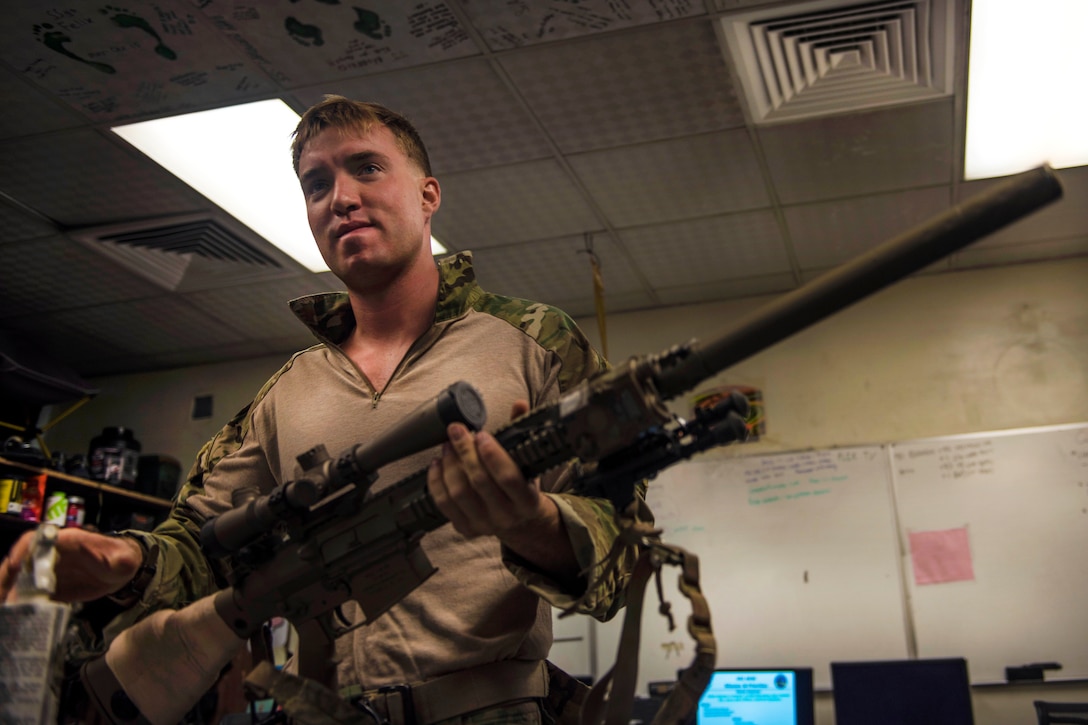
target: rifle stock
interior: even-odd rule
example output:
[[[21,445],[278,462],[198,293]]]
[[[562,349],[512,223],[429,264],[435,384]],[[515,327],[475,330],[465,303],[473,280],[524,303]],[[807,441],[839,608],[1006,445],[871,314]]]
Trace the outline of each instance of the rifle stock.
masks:
[[[743,395],[689,423],[670,415],[664,403],[738,362],[1045,205],[1061,196],[1061,187],[1051,168],[1044,166],[1012,178],[758,310],[721,337],[704,346],[693,341],[650,356],[634,358],[575,387],[554,404],[537,408],[495,432],[497,438],[529,478],[572,460],[578,465],[578,493],[608,498],[619,511],[629,505],[636,483],[695,453],[745,436]],[[286,532],[268,533],[266,524],[229,538],[236,566],[233,586],[216,596],[216,610],[239,636],[248,636],[274,615],[285,617],[302,631],[318,631],[329,641],[348,630],[335,625],[332,612],[347,600],[358,601],[369,623],[428,578],[434,570],[418,545],[423,535],[447,522],[426,491],[426,471],[420,471],[374,494],[368,490],[373,481],[365,466],[322,464],[307,472],[306,480],[332,495],[285,518]],[[277,515],[264,501],[262,521]],[[354,448],[335,460],[359,459]],[[340,484],[327,485],[334,473]]]

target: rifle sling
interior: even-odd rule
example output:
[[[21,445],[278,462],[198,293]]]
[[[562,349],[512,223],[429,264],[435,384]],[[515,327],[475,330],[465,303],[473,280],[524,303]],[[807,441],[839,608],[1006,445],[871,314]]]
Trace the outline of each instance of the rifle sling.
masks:
[[[642,611],[646,588],[651,576],[660,576],[663,552],[681,565],[680,592],[691,601],[692,614],[688,621],[688,631],[695,640],[695,659],[683,673],[653,720],[654,725],[676,725],[690,722],[698,701],[708,683],[716,661],[716,645],[711,628],[709,606],[700,589],[697,557],[684,549],[655,541],[641,551],[628,586],[628,603],[615,665],[594,686],[588,695],[581,714],[581,725],[627,725],[630,721],[637,680],[638,657]],[[660,612],[668,617],[668,603],[662,602]]]

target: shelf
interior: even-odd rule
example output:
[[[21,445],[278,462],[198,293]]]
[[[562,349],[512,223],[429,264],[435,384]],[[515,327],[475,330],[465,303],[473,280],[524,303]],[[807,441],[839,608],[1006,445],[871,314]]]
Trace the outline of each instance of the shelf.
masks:
[[[0,467],[8,467],[36,474],[45,473],[47,477],[56,481],[61,481],[91,491],[95,491],[116,496],[165,510],[170,510],[173,502],[122,488],[113,486],[100,482],[78,477],[62,472],[29,465],[0,457]]]
[[[0,514],[0,532],[6,531],[18,534],[35,528],[39,523],[35,521],[27,521],[16,516],[5,514]]]

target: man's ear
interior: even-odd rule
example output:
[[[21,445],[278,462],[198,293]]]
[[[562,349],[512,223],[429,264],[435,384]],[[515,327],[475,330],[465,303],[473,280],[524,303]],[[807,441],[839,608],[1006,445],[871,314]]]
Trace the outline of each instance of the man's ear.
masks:
[[[425,213],[432,214],[438,210],[441,202],[441,191],[439,183],[437,179],[433,177],[424,177],[421,182],[422,200]]]

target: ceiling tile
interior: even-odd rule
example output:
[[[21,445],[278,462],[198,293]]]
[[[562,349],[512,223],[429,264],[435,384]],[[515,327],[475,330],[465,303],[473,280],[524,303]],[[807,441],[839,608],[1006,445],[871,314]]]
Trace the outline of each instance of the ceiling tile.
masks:
[[[64,309],[93,306],[160,294],[161,289],[65,237],[55,236],[24,242],[8,244],[3,247],[3,295],[9,299],[0,308],[0,319],[26,314],[33,315]]]
[[[804,269],[820,269],[839,265],[897,236],[943,212],[950,207],[951,185],[944,185],[906,191],[858,197],[836,201],[785,207],[783,212],[798,264]]]
[[[75,127],[86,121],[81,116],[48,96],[35,90],[29,81],[5,70],[0,69],[0,96],[3,100],[4,111],[0,116],[0,139],[34,134]]]
[[[594,291],[591,260],[586,251],[586,240],[582,237],[563,238],[474,250],[474,267],[483,288],[494,293],[524,298],[559,306],[571,314],[576,314],[567,305],[579,310],[593,309]],[[606,235],[594,235],[592,248],[599,262],[606,300],[627,297],[629,304],[647,304],[651,301],[644,284],[623,254]]]
[[[499,56],[500,62],[561,150],[572,153],[742,126],[744,120],[709,20],[699,19],[552,46],[547,45]]]
[[[393,0],[370,0],[366,4],[330,2],[255,3],[250,0],[204,0],[200,11],[213,19],[218,27],[259,63],[272,78],[286,87],[310,84],[473,55],[479,51],[446,3],[433,0],[415,0],[410,3]]]
[[[268,78],[241,50],[229,42],[192,3],[181,0],[132,0],[116,5],[64,0],[43,5],[36,3],[7,3],[0,31],[0,56],[26,78],[96,121],[116,121],[150,113],[176,112],[238,100],[239,94],[256,94],[275,90]]]
[[[298,297],[340,289],[340,285],[329,285],[317,275],[305,275],[297,277],[192,293],[182,296],[194,307],[212,317],[229,320],[229,325],[240,332],[240,339],[252,339],[289,337],[300,331],[306,336],[310,336],[305,327],[289,309],[288,302]]]
[[[760,127],[757,132],[780,202],[789,204],[922,186],[952,183],[953,101],[944,100],[876,111],[823,118],[800,123]]]
[[[790,272],[790,266],[780,229],[771,211],[757,211],[623,230],[619,232],[621,242],[639,268],[649,276],[656,290],[748,277]]]
[[[734,130],[646,144],[639,146],[580,154],[569,158],[571,165],[592,197],[614,226],[633,226],[673,219],[681,219],[768,206],[770,202],[755,154],[746,131]]]
[[[485,288],[547,302],[578,316],[595,314],[585,234],[590,233],[602,265],[607,312],[781,293],[934,216],[954,193],[965,199],[997,181],[960,182],[964,98],[910,103],[787,124],[748,125],[717,35],[721,19],[744,6],[781,6],[784,0],[425,0],[346,3],[341,0],[139,0],[124,3],[8,2],[0,29],[0,155],[0,328],[37,336],[86,376],[290,353],[312,344],[313,336],[287,313],[287,298],[343,285],[330,273],[311,275],[291,267],[258,275],[239,264],[192,262],[178,288],[168,290],[101,253],[105,244],[80,242],[80,232],[216,211],[213,205],[107,130],[114,119],[134,120],[279,96],[300,112],[328,92],[383,102],[413,119],[427,141],[444,196],[433,231],[452,250],[473,249]],[[920,273],[1088,255],[1088,167],[1060,171],[1066,198]],[[958,36],[956,77],[963,79],[965,33]]]
[[[127,360],[140,354],[129,348],[120,348],[111,341],[101,336],[96,328],[78,327],[58,318],[55,314],[46,313],[5,319],[2,323],[2,328],[17,333],[48,358],[69,367],[82,376],[89,376],[127,364]]]
[[[612,0],[583,0],[573,3],[568,0],[550,0],[512,3],[507,0],[465,0],[463,4],[472,23],[493,51],[558,40],[696,15],[702,15],[705,11],[701,4],[685,0],[626,0],[620,4]]]
[[[238,331],[177,298],[164,295],[157,297],[56,312],[51,317],[62,324],[79,329],[92,330],[103,340],[122,350],[154,355],[233,344],[243,337]]]
[[[448,175],[441,179],[442,206],[434,218],[434,235],[458,249],[475,249],[535,239],[546,239],[598,230],[603,227],[567,175],[555,161],[547,160]]]
[[[792,274],[773,274],[765,276],[718,280],[699,284],[657,289],[657,294],[664,305],[680,305],[783,293],[794,288],[796,284]],[[723,321],[723,330],[728,327],[727,321]]]
[[[192,211],[210,205],[202,196],[152,162],[134,156],[135,152],[128,152],[91,129],[63,132],[0,143],[0,154],[5,159],[0,168],[0,188],[33,209],[65,226],[73,227]],[[42,169],[63,169],[63,173],[42,174]]]
[[[0,244],[8,242],[26,240],[57,234],[59,230],[55,225],[26,212],[16,207],[0,201]]]
[[[552,149],[539,127],[484,59],[468,59],[454,63],[434,65],[348,80],[336,85],[337,93],[353,98],[381,103],[407,116],[416,127],[427,146],[433,169],[436,174],[476,169],[547,157],[552,154]],[[308,106],[319,101],[330,88],[325,86],[295,91],[294,95]]]
[[[1074,168],[1056,170],[1056,174],[1063,187],[1062,198],[982,240],[978,246],[1003,246],[1011,243],[1030,242],[1084,235],[1088,226],[1088,165]],[[967,182],[960,185],[957,190],[958,201],[964,201],[1002,182],[1003,178]]]
[[[185,349],[157,355],[146,356],[133,366],[130,372],[135,372],[141,369],[155,370],[176,368],[194,365],[204,365],[265,356],[270,352],[261,342],[239,342],[215,347]]]

